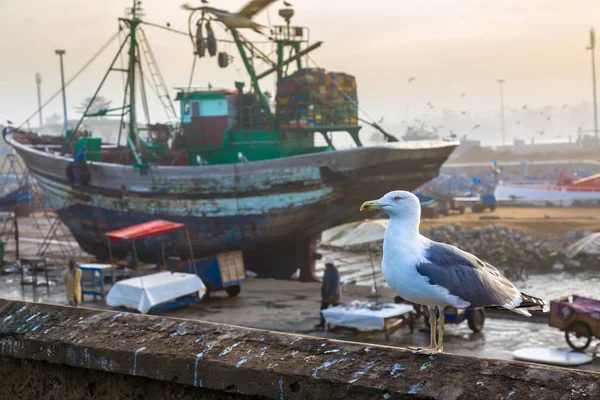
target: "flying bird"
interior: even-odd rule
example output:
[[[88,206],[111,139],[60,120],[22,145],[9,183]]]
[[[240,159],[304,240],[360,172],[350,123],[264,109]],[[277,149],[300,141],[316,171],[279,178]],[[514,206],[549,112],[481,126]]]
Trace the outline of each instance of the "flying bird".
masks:
[[[12,121],[7,119],[6,121],[8,125],[12,125],[14,123]]]
[[[464,93],[463,93],[459,96],[462,97],[464,97],[468,94]]]
[[[166,27],[170,27],[171,26],[170,22],[166,22]]]
[[[551,117],[547,117],[547,120],[550,121],[551,119]]]
[[[480,126],[480,124],[478,124],[472,127],[474,128],[471,129],[475,130],[479,128]]]
[[[414,77],[410,77],[408,81],[408,83],[412,83],[411,82],[416,80],[416,78]]]
[[[569,105],[565,104],[560,108],[563,109],[564,109],[568,107],[568,106]]]
[[[518,121],[517,120],[516,125],[520,125],[520,121]]]
[[[193,11],[201,10],[211,13],[221,22],[227,27],[231,29],[244,28],[250,28],[257,32],[262,34],[262,30],[264,26],[251,20],[254,16],[278,0],[251,0],[236,13],[205,6],[195,7],[186,3],[181,6],[184,10]]]
[[[287,1],[283,1],[283,4],[287,7],[292,7],[293,5]]]
[[[390,219],[384,235],[382,269],[384,280],[398,295],[410,302],[427,306],[429,310],[431,333],[429,348],[417,350],[424,353],[443,352],[444,308],[449,307],[468,309],[486,307],[504,308],[525,316],[532,316],[528,310],[543,309],[544,301],[522,293],[492,265],[479,259],[474,255],[453,246],[433,241],[421,235],[419,231],[421,208],[419,200],[414,194],[404,191],[391,191],[378,200],[363,202],[360,211],[378,209],[389,215]],[[440,312],[436,321],[436,306]],[[440,332],[436,335],[437,324]]]
[[[527,108],[527,105],[523,105],[522,108],[524,110],[528,109]]]
[[[467,113],[467,111],[462,111],[461,113],[462,115],[466,115]]]
[[[537,133],[540,135],[544,135],[544,131],[541,131]]]
[[[384,119],[384,117],[380,117],[382,118],[378,121],[379,124],[383,123]]]

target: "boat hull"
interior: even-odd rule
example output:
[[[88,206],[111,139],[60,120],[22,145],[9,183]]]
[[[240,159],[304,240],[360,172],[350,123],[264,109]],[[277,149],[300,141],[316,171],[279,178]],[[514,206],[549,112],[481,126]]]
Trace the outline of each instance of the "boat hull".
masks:
[[[66,171],[71,159],[19,143],[9,136],[8,140],[25,162],[49,203],[69,229],[83,250],[100,258],[108,257],[108,249],[105,232],[159,218],[187,223],[195,255],[206,256],[225,251],[243,250],[247,267],[263,276],[286,277],[309,264],[314,265],[314,240],[326,229],[365,217],[359,213],[360,204],[366,199],[377,197],[396,189],[412,190],[438,175],[441,166],[456,147],[456,143],[432,142],[413,144],[394,144],[321,153],[257,162],[197,167],[153,167],[143,176],[131,166],[94,162],[88,162],[91,178],[88,186],[73,186],[68,181]],[[168,255],[185,255],[187,246],[182,233],[175,233],[168,237],[153,237],[135,242],[140,259],[150,262],[160,262],[163,247]],[[129,242],[113,245],[113,254],[119,257],[131,249]]]
[[[571,206],[576,203],[595,203],[600,202],[600,190],[596,191],[571,191],[566,188],[551,184],[529,185],[515,185],[500,183],[496,187],[494,195],[499,202],[510,202],[518,204],[544,205],[549,204],[559,206]]]

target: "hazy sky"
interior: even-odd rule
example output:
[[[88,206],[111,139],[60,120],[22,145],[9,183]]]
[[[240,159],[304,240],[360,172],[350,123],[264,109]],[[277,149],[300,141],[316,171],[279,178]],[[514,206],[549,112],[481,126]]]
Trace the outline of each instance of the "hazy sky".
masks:
[[[498,78],[505,78],[505,101],[507,106],[575,104],[591,100],[590,53],[586,49],[589,28],[600,21],[600,1],[591,0],[293,0],[296,11],[295,24],[311,26],[311,40],[324,40],[324,45],[312,55],[317,64],[329,70],[342,71],[356,75],[361,106],[373,118],[386,117],[386,122],[405,120],[409,103],[413,115],[424,114],[428,100],[435,105],[434,111],[444,108],[487,114],[499,108]],[[118,18],[131,3],[124,0],[85,1],[77,0],[42,1],[0,0],[0,12],[4,17],[0,29],[0,122],[8,118],[19,124],[36,109],[35,72],[43,75],[43,99],[47,98],[60,87],[59,63],[53,49],[64,48],[67,79],[116,31]],[[186,37],[164,33],[148,26],[147,32],[169,87],[187,86],[192,60],[191,44]],[[233,87],[233,80],[239,79],[240,60],[234,48],[221,46],[235,56],[235,65],[225,70],[218,69],[215,59],[204,59],[197,64],[194,84],[204,87],[209,80],[213,86]],[[94,65],[67,89],[70,116],[75,116],[74,106],[93,91],[116,49],[113,45]],[[183,0],[144,0],[146,20],[186,30],[188,13],[179,7]],[[120,101],[122,84],[119,76],[110,80],[102,94],[116,102]],[[214,6],[236,11],[245,0],[210,0]],[[44,112],[45,117],[61,109],[60,96]],[[268,13],[273,23],[279,23],[276,3]],[[267,11],[257,17],[258,22],[267,24]],[[220,28],[216,33],[223,39],[226,35]],[[407,81],[412,75],[418,79],[409,85]]]

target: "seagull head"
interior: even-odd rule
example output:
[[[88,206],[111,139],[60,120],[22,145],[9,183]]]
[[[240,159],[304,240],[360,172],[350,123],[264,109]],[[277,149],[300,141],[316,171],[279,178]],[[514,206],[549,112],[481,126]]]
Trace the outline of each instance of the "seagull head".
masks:
[[[412,192],[398,190],[390,192],[377,200],[367,201],[362,204],[360,211],[367,211],[375,209],[380,209],[391,217],[396,217],[409,220],[413,219],[420,220],[420,201]]]

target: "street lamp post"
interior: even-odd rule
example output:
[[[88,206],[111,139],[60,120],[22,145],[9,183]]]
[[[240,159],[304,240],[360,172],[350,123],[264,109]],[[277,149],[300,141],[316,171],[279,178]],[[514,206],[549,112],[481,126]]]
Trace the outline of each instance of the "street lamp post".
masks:
[[[598,137],[598,127],[597,104],[596,76],[595,71],[595,32],[593,28],[590,31],[590,45],[585,49],[591,51],[592,72],[593,88],[594,119],[595,144],[597,148],[599,146]]]
[[[41,131],[43,124],[42,108],[41,101],[41,86],[42,78],[40,73],[36,73],[35,75],[35,79],[37,88],[38,111],[39,115],[39,127]]]
[[[63,99],[64,121],[64,130],[65,138],[67,135],[68,128],[67,109],[66,96],[65,87],[64,72],[63,59],[63,55],[66,53],[65,50],[55,50],[55,54],[59,55],[60,61],[61,79],[62,95]]]
[[[503,148],[505,145],[505,129],[504,108],[504,98],[503,87],[504,79],[499,79],[497,82],[499,83],[500,87],[501,112],[501,125],[502,143]]]

